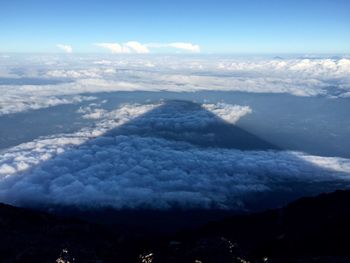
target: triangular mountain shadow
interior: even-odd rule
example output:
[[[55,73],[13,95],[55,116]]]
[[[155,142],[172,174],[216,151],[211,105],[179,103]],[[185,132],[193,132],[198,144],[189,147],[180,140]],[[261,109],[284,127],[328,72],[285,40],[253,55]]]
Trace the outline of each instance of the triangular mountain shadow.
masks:
[[[144,137],[153,137],[184,142],[205,148],[210,147],[219,147],[228,149],[251,150],[279,150],[277,147],[238,127],[223,120],[197,103],[186,101],[166,101],[158,107],[124,124],[105,133],[100,137],[113,137],[119,135],[132,135]],[[213,220],[219,219],[229,214],[240,212],[236,210],[204,209],[189,208],[185,209],[178,208],[167,210],[153,210],[148,208],[140,209],[130,209],[116,210],[112,207],[101,206],[90,209],[86,207],[63,205],[56,205],[49,204],[45,206],[32,204],[28,199],[23,201],[29,206],[59,214],[80,217],[93,221],[130,226],[135,231],[135,226],[139,226],[144,232],[147,227],[151,234],[155,231],[173,231],[182,227],[197,225]],[[341,180],[315,181],[310,178],[303,180],[292,179],[283,181],[277,179],[270,181],[271,190],[244,196],[246,209],[254,211],[281,206],[301,196],[317,194],[322,192],[335,190],[346,186]],[[69,164],[59,162],[59,169],[63,172],[68,169],[86,170],[91,167],[75,167],[75,158],[83,158],[81,149],[93,147],[100,143],[99,138],[88,140],[83,144],[68,150],[54,157],[59,159],[70,160]],[[316,172],[329,172],[325,168],[317,166],[295,156],[291,156],[299,166],[314,167]],[[109,173],[101,176],[100,180],[107,180],[124,175],[118,170],[113,170]],[[41,178],[37,175],[34,175],[36,183],[40,184],[47,180],[54,180],[57,178]],[[39,168],[46,165],[50,166],[52,159],[38,164]],[[13,175],[13,180],[8,184],[9,188],[12,182],[15,184],[17,175]],[[63,181],[61,187],[65,188],[70,183]],[[83,186],[91,188],[94,183]],[[164,177],[163,181],[173,179]],[[262,173],[262,177],[271,175]],[[138,177],[135,177],[135,184],[137,184]],[[186,187],[193,187],[190,182]],[[32,171],[37,167],[31,167]],[[129,170],[122,172],[127,174]],[[98,175],[92,173],[92,177]],[[290,154],[286,151],[285,155]]]
[[[234,149],[243,150],[266,150],[268,149],[279,150],[278,147],[250,133],[235,125],[228,122],[201,106],[200,104],[189,101],[177,100],[164,101],[162,105],[132,120],[122,126],[108,132],[103,136],[130,135],[135,135],[145,137],[157,137],[169,140],[184,141],[200,147],[213,147]]]

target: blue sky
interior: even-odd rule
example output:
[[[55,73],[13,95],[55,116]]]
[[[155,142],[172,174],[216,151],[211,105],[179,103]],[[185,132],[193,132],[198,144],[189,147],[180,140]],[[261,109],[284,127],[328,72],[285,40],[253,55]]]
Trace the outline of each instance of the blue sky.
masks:
[[[71,46],[74,52],[107,52],[111,51],[93,44],[100,43],[124,43],[130,41],[136,41],[142,44],[157,43],[165,46],[169,43],[185,42],[199,45],[202,53],[350,53],[350,0],[270,0],[192,1],[188,0],[172,1],[146,0],[142,1],[78,0],[45,0],[0,0],[0,52],[59,52],[58,43]],[[167,48],[152,48],[150,52],[167,51]]]

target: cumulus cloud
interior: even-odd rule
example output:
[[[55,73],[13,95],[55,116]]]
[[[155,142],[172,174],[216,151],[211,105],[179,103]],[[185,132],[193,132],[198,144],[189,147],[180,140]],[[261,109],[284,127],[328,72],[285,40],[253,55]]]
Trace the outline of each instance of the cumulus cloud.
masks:
[[[149,53],[149,49],[144,45],[143,45],[140,43],[136,41],[130,41],[124,44],[124,45],[130,49],[136,52],[137,53]]]
[[[122,43],[96,43],[95,45],[100,47],[105,48],[116,54],[129,53],[136,53],[140,54],[145,53],[150,53],[151,49],[168,48],[170,48],[189,52],[198,53],[200,52],[200,48],[199,45],[194,44],[187,42],[183,42],[161,43],[153,43],[141,44],[140,42],[134,41],[128,41],[130,42]]]
[[[190,126],[201,128],[219,120],[213,115],[204,113],[208,109],[231,121],[237,121],[237,117],[250,110],[243,106],[218,104],[194,108],[193,104],[178,102],[171,102],[169,107],[163,108],[164,103],[143,105],[128,104],[110,112],[104,112],[101,119],[94,127],[86,128],[76,133],[57,135],[39,139],[5,150],[0,157],[0,201],[21,205],[76,205],[90,207],[138,208],[168,209],[173,207],[194,208],[217,208],[244,209],[248,198],[258,194],[272,194],[276,192],[288,193],[293,191],[293,185],[308,184],[314,187],[319,184],[323,184],[323,190],[332,188],[329,182],[346,184],[350,184],[350,159],[314,156],[298,152],[267,150],[244,151],[233,149],[210,147],[199,147],[185,141],[176,141],[147,134],[122,134],[117,132],[124,127],[131,126],[141,129],[145,126],[156,129],[171,124],[180,133]]]
[[[73,51],[73,50],[72,46],[63,44],[57,44],[56,47],[62,50],[67,53],[72,53]]]
[[[179,42],[175,42],[173,43],[169,43],[168,46],[171,47],[175,48],[192,52],[198,53],[200,52],[200,48],[199,45],[191,44],[193,43]]]
[[[149,53],[149,49],[144,45],[136,41],[130,41],[122,44],[116,43],[96,43],[95,45],[100,47],[105,48],[109,50],[113,53],[117,54],[128,53],[136,53],[140,54],[145,53]]]
[[[128,49],[124,47],[118,43],[96,43],[95,45],[100,47],[108,49],[113,53],[129,53],[129,49]]]
[[[152,48],[158,49],[159,48],[171,48],[189,52],[198,53],[200,52],[200,46],[196,44],[194,44],[187,42],[172,42],[170,43],[150,43],[146,44],[147,47]]]

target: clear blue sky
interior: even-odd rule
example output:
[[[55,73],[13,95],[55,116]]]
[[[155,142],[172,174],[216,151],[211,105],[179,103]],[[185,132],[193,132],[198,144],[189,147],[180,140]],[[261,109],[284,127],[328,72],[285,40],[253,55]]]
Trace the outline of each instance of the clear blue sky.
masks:
[[[74,52],[97,52],[101,49],[91,44],[102,42],[116,42],[121,43],[132,40],[142,43],[155,42],[159,43],[178,42],[189,42],[200,45],[202,53],[239,53],[243,52],[260,53],[350,53],[350,0],[214,0],[210,1],[172,0],[146,0],[142,1],[128,0],[119,1],[113,0],[0,0],[0,52],[58,52],[56,44],[60,43],[72,45]]]

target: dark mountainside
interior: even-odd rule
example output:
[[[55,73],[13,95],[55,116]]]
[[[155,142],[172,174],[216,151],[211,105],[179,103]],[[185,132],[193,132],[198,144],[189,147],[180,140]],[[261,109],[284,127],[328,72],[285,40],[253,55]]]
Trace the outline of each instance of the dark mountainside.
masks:
[[[223,220],[207,224],[200,228],[194,228],[180,231],[170,234],[152,234],[152,230],[157,230],[157,223],[153,224],[154,229],[129,231],[126,227],[110,224],[101,224],[91,223],[83,220],[59,216],[33,210],[24,209],[0,204],[0,262],[53,262],[60,257],[70,259],[70,262],[120,262],[124,263],[135,262],[192,262],[214,263],[242,262],[350,262],[350,191],[336,191],[336,192],[298,200],[283,208],[247,215],[230,216]],[[141,223],[143,219],[139,213],[138,219]],[[62,249],[68,249],[67,253]]]

